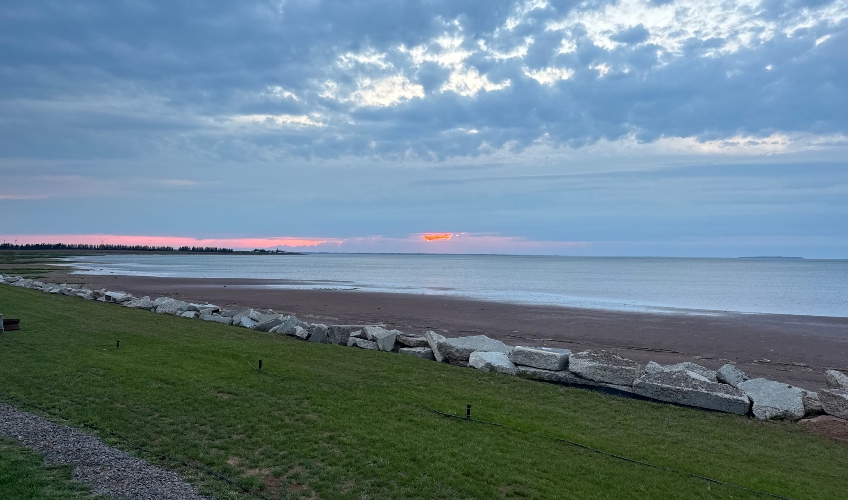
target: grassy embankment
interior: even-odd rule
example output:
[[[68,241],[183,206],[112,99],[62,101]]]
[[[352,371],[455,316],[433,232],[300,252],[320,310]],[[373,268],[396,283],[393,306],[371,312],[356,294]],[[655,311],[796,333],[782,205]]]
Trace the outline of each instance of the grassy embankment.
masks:
[[[73,425],[96,427],[108,443],[124,446],[112,433],[120,434],[152,451],[139,456],[178,471],[206,492],[225,498],[239,498],[239,489],[171,460],[159,461],[155,455],[167,455],[213,469],[268,497],[380,498],[767,498],[705,481],[617,460],[537,435],[565,438],[630,457],[798,499],[843,499],[848,488],[848,447],[807,434],[793,424],[757,422],[741,417],[632,400],[429,362],[399,355],[295,341],[285,337],[139,311],[0,285],[0,312],[22,319],[22,331],[0,334],[0,393],[26,402],[48,408]],[[459,413],[471,402],[475,418],[509,424],[533,434],[441,417],[427,410],[426,406]],[[265,370],[278,376],[256,372],[257,360],[263,359]]]

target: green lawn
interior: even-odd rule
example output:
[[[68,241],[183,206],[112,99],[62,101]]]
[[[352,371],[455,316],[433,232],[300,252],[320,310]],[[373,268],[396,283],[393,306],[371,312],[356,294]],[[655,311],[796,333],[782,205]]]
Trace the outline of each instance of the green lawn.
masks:
[[[72,480],[72,471],[70,466],[43,466],[41,456],[23,447],[14,441],[0,439],[0,495],[5,499],[39,499],[52,500],[89,499],[100,498],[90,494],[88,488]]]
[[[678,474],[617,460],[544,437],[564,438],[630,457],[797,499],[844,499],[848,490],[848,447],[804,433],[797,425],[753,421],[746,418],[649,403],[429,362],[405,356],[296,341],[285,337],[150,313],[0,285],[0,313],[22,319],[22,331],[0,334],[0,394],[47,408],[74,424],[95,426],[107,442],[127,448],[112,436],[117,432],[151,451],[140,456],[180,472],[203,491],[224,498],[239,498],[240,490],[209,475],[156,456],[166,455],[217,471],[268,498],[310,497],[331,498],[769,498]],[[425,407],[460,413],[469,402],[476,418],[508,424],[526,432],[439,417]],[[276,377],[255,371],[258,359]]]

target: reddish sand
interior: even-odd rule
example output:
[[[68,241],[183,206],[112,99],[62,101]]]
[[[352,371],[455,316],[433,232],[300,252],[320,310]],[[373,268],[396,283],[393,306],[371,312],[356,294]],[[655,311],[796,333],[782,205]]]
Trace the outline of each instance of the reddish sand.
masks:
[[[280,284],[284,282],[267,280],[202,279],[94,276],[72,275],[66,281],[83,282],[92,287],[126,291],[138,296],[171,296],[186,300],[211,302],[223,307],[240,306],[294,313],[303,321],[330,324],[367,324],[382,323],[409,333],[420,333],[432,329],[449,336],[484,334],[512,345],[536,345],[564,347],[574,350],[608,349],[641,362],[652,360],[662,363],[693,361],[714,369],[729,361],[735,362],[750,375],[771,378],[814,390],[825,386],[823,372],[831,368],[848,371],[848,318],[777,315],[728,314],[717,316],[658,314],[607,311],[572,308],[494,303],[437,296],[375,293],[358,291],[300,290],[268,288],[268,284]]]

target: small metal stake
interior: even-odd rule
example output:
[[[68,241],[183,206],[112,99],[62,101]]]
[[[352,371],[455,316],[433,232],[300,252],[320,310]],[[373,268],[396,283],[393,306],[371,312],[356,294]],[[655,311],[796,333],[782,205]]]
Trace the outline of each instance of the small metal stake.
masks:
[[[258,365],[258,371],[262,372],[262,361],[260,358]]]
[[[471,417],[471,404],[467,404],[466,409],[466,419],[470,419]]]
[[[120,347],[120,340],[117,340],[116,343],[116,349],[119,349]]]

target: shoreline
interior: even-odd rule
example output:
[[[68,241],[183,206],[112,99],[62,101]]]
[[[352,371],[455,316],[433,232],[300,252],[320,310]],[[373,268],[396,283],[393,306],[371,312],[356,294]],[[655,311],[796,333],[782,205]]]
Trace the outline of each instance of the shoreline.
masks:
[[[715,370],[726,362],[735,362],[752,376],[785,381],[814,391],[825,385],[823,372],[828,369],[848,371],[848,318],[838,317],[740,313],[723,313],[716,315],[671,314],[590,309],[558,306],[503,303],[441,295],[280,288],[268,287],[284,280],[193,278],[166,278],[110,275],[104,276],[63,273],[65,282],[84,283],[87,287],[126,291],[138,296],[169,296],[189,301],[208,301],[223,307],[250,307],[294,314],[304,321],[332,324],[384,324],[408,333],[422,333],[431,329],[450,336],[486,335],[512,345],[563,347],[576,352],[588,349],[607,349],[640,362],[655,361],[664,364],[691,360]]]

